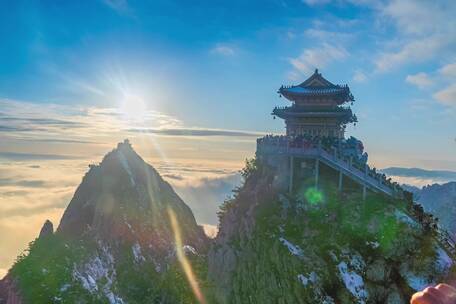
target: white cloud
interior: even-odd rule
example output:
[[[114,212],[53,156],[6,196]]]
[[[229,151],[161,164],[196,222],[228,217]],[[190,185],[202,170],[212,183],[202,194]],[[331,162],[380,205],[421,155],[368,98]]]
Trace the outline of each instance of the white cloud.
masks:
[[[210,50],[210,53],[224,56],[234,56],[236,53],[236,51],[234,47],[227,44],[220,43],[218,44]]]
[[[437,92],[432,96],[439,102],[445,105],[449,106],[456,107],[456,83],[454,83]]]
[[[426,73],[422,72],[421,72],[414,75],[407,75],[406,80],[406,82],[416,86],[421,89],[428,87],[432,85],[433,85],[433,81]]]
[[[131,11],[129,6],[127,0],[102,0],[102,2],[115,11],[120,14],[129,14]]]
[[[296,70],[304,74],[309,74],[316,68],[322,68],[326,66],[330,63],[334,61],[342,60],[348,57],[348,53],[346,49],[342,47],[336,47],[325,43],[322,47],[316,48],[312,48],[304,49],[300,56],[296,58],[289,59],[289,61]]]
[[[440,69],[439,68],[439,73],[445,76],[450,77],[456,77],[456,62],[454,63],[448,64],[444,66]]]
[[[174,117],[152,110],[145,110],[138,118],[125,115],[119,108],[109,108],[83,107],[75,105],[37,104],[4,99],[0,99],[0,106],[3,114],[0,118],[0,134],[5,138],[11,138],[39,142],[54,140],[58,140],[63,143],[64,141],[76,143],[99,142],[104,142],[106,138],[131,135],[127,130],[147,126],[158,128],[174,128],[183,126],[181,121]]]
[[[287,72],[287,78],[292,81],[297,81],[302,80],[302,75],[298,72],[294,70]]]
[[[132,12],[127,0],[102,0],[103,3],[107,6],[121,15],[131,15]]]
[[[384,41],[385,49],[378,54],[374,61],[377,72],[386,72],[394,69],[406,64],[427,61],[435,58],[443,52],[452,52],[452,48],[456,43],[456,22],[453,16],[456,6],[456,1],[423,1],[401,0],[392,0],[383,5],[376,6],[376,10],[380,21],[384,21],[385,28],[389,27],[392,20],[396,32],[388,36],[396,37],[396,49],[389,49],[390,40]]]
[[[360,70],[356,70],[353,76],[353,80],[356,82],[362,83],[363,82],[367,81],[367,76],[364,72]]]
[[[331,2],[331,0],[302,0],[302,2],[310,6],[323,5],[327,4]]]
[[[411,40],[403,44],[399,50],[395,51],[391,51],[381,52],[375,61],[376,71],[379,72],[386,72],[399,67],[405,64],[415,62],[421,62],[433,58],[444,47],[450,42],[445,35],[433,35],[426,38],[422,38],[414,40]]]
[[[347,0],[346,2],[350,3],[354,5],[362,6],[373,7],[377,7],[381,5],[381,1],[383,0]]]
[[[214,225],[218,224],[217,212],[219,211],[219,207],[223,202],[225,200],[232,195],[232,190],[241,183],[241,178],[239,174],[230,174],[228,175],[220,175],[220,177],[195,179],[196,178],[184,179],[183,181],[169,180],[175,190],[192,210],[198,223]]]
[[[311,38],[316,38],[322,41],[328,42],[331,41],[346,41],[354,37],[354,33],[346,33],[344,32],[330,31],[316,28],[312,28],[305,31],[305,35]]]
[[[292,40],[296,38],[296,34],[292,31],[287,31],[286,33],[286,37],[290,40]]]
[[[446,15],[443,6],[438,4],[438,1],[427,1],[405,0],[394,0],[389,2],[384,6],[382,8],[382,13],[385,17],[393,19],[400,31],[410,34],[415,34],[420,35],[433,33],[441,29],[442,23],[446,23],[448,20],[439,20],[442,15]]]

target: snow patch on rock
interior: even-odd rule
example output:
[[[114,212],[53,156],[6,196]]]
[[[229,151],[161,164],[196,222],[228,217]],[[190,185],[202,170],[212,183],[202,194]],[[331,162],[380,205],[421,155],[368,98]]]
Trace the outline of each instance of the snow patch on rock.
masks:
[[[297,276],[299,281],[305,286],[306,286],[310,283],[316,283],[318,278],[317,274],[315,272],[311,272],[308,277],[302,274],[300,274]]]
[[[322,300],[322,304],[335,304],[335,302],[333,298],[329,296],[325,296]]]
[[[376,241],[367,241],[366,244],[367,245],[374,249],[378,248],[380,245],[380,243]]]
[[[65,283],[65,284],[61,286],[60,291],[61,292],[65,292],[70,286],[71,288],[71,285],[67,283]]]
[[[401,264],[399,271],[401,275],[405,280],[407,283],[413,290],[418,291],[423,289],[433,284],[433,283],[430,279],[426,274],[427,273],[418,273],[412,269],[409,263],[405,262]]]
[[[184,253],[186,254],[190,254],[197,255],[197,252],[195,248],[189,245],[184,245],[183,248]]]
[[[444,273],[445,272],[453,265],[453,261],[452,260],[448,255],[445,250],[444,250],[439,246],[438,245],[436,249],[437,255],[436,266],[439,271]]]
[[[102,253],[92,257],[84,265],[74,265],[73,272],[73,278],[81,283],[82,287],[93,294],[100,292],[99,296],[103,296],[107,298],[110,304],[124,304],[123,300],[115,294],[112,290],[116,275],[116,272],[114,266],[114,260],[107,248],[103,247],[101,249]]]
[[[134,258],[137,263],[145,261],[145,259],[141,252],[141,245],[140,247],[139,243],[135,243],[132,247],[132,251],[134,256]]]
[[[411,272],[405,272],[403,275],[407,282],[410,287],[416,291],[422,290],[432,284],[430,282],[425,278],[421,276],[419,276]]]
[[[365,291],[363,278],[359,274],[354,271],[350,271],[346,262],[342,261],[337,265],[339,272],[340,276],[346,287],[351,294],[357,299],[357,303],[366,303],[368,293],[366,289]],[[356,261],[355,264],[356,266]]]
[[[282,237],[279,238],[283,245],[287,247],[290,253],[294,255],[299,257],[303,257],[304,255],[304,253],[302,249],[298,246],[293,244],[284,238]]]

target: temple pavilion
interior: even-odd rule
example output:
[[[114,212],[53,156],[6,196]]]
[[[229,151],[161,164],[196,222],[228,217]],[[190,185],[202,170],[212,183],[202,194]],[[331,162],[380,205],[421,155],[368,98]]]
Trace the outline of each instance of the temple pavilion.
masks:
[[[285,120],[287,136],[326,136],[340,138],[344,137],[345,128],[348,123],[356,123],[357,119],[347,104],[353,103],[354,99],[347,85],[335,85],[323,77],[317,68],[313,75],[299,85],[293,86],[282,86],[277,92],[293,103],[291,106],[274,108],[272,115],[279,117]]]
[[[348,192],[353,191],[361,191],[364,199],[368,191],[378,192],[391,196],[402,196],[402,191],[397,183],[393,183],[367,164],[368,156],[361,141],[353,137],[345,138],[345,129],[348,124],[358,122],[350,107],[354,100],[348,85],[336,85],[324,78],[316,69],[311,76],[299,85],[279,87],[278,93],[292,103],[290,106],[274,108],[271,115],[284,119],[286,126],[286,135],[270,135],[257,139],[257,157],[277,169],[278,174],[275,179],[275,183],[279,188],[286,189],[291,193],[311,184],[318,188],[321,182],[334,183],[340,191]]]

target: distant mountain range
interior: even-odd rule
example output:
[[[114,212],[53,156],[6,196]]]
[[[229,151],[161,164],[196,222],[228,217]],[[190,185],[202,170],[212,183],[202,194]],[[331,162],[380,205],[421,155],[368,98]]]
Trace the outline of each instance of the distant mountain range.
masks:
[[[389,167],[381,170],[380,171],[390,176],[410,177],[419,179],[432,180],[436,182],[441,182],[456,181],[456,171],[438,170],[429,170],[418,168]]]

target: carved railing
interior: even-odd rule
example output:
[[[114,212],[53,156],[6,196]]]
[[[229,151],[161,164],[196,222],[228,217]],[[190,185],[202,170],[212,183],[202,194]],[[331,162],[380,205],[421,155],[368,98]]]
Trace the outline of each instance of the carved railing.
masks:
[[[398,185],[389,183],[385,176],[377,173],[366,164],[362,165],[353,162],[353,158],[342,157],[336,148],[331,151],[326,149],[319,143],[308,141],[303,141],[300,147],[293,147],[293,138],[285,136],[269,136],[257,140],[257,150],[259,154],[279,154],[299,156],[312,157],[318,158],[322,160],[328,165],[336,169],[343,170],[345,174],[359,181],[367,186],[390,196],[401,196],[403,191]]]

